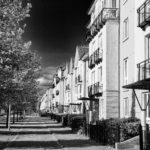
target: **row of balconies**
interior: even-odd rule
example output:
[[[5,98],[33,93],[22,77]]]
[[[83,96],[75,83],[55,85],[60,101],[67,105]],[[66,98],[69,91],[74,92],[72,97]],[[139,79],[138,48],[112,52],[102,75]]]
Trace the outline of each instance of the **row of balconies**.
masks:
[[[117,19],[119,15],[119,9],[117,8],[103,8],[102,10],[97,17],[93,23],[91,25],[91,21],[90,24],[89,22],[88,29],[86,37],[86,41],[89,42],[91,41],[94,36],[98,33],[108,19]]]
[[[99,82],[96,83],[88,87],[88,96],[90,97],[102,95],[103,89],[103,84],[102,84]]]
[[[101,62],[102,62],[103,53],[101,49],[100,51],[99,47],[89,58],[89,67],[90,69],[94,68],[95,64],[97,64]]]

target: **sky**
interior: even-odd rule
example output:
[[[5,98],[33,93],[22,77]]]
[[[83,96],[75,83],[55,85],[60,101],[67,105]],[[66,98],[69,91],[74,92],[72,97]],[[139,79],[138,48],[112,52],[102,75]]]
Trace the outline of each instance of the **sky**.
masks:
[[[81,45],[86,44],[85,40],[86,30],[86,26],[89,21],[90,17],[86,14],[93,0],[37,0],[31,0],[32,6],[31,12],[30,13],[31,17],[26,20],[26,22],[27,26],[25,31],[24,36],[25,41],[32,41],[32,49],[37,50],[39,54],[42,58],[42,66],[44,71],[43,71],[47,77],[51,77],[52,76],[47,73],[54,71],[56,67],[57,67],[63,64],[68,61],[69,61],[70,57],[74,57],[76,48],[77,45]]]

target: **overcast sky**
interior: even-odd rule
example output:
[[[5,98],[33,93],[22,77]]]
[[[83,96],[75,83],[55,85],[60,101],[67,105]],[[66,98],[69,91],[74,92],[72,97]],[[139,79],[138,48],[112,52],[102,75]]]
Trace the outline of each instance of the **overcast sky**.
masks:
[[[32,49],[36,49],[42,57],[42,66],[45,67],[53,67],[58,66],[69,60],[70,56],[74,56],[75,52],[76,45],[85,44],[85,40],[86,26],[89,20],[89,16],[87,14],[88,8],[90,7],[92,0],[37,0],[31,0],[32,6],[31,13],[31,17],[26,21],[27,25],[24,36],[25,40],[31,40],[32,42]]]

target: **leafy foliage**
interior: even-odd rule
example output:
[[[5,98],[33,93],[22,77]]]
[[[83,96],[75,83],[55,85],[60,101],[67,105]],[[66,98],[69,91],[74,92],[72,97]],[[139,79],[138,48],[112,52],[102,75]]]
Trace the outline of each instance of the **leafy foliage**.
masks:
[[[40,59],[41,59],[35,51],[31,51],[30,46],[31,46],[31,42],[24,43],[22,36],[24,32],[25,27],[24,20],[31,15],[29,14],[31,7],[31,3],[25,3],[21,0],[0,0],[0,73],[0,102],[2,108],[7,108],[8,103],[11,103],[13,109],[19,109],[19,110],[31,108],[31,109],[35,108],[36,103],[38,96],[38,89],[36,80],[38,76],[40,68]]]

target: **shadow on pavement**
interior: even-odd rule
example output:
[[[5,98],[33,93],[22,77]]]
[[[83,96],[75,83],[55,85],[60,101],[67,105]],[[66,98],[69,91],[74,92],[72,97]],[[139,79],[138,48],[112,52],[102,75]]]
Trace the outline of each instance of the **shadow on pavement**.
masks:
[[[73,131],[71,130],[60,130],[62,131],[56,130],[52,130],[51,133],[58,134],[65,134],[63,135],[68,134],[73,134]]]
[[[78,148],[83,147],[95,146],[99,146],[101,145],[97,143],[90,140],[85,140],[81,139],[77,140],[78,139],[74,139],[70,140],[59,140],[59,143],[65,147],[67,148],[68,146],[68,148],[71,147],[77,147],[75,148],[80,147]]]
[[[48,131],[0,131],[0,135],[21,135],[34,134],[40,135],[45,134],[50,134],[50,132]]]
[[[8,148],[43,148],[56,149],[60,149],[60,146],[54,141],[14,141],[9,143],[7,142],[0,142],[0,148],[1,150],[7,147]]]

